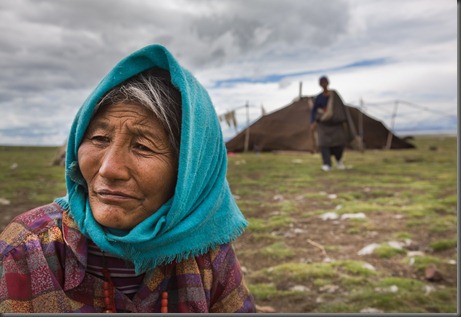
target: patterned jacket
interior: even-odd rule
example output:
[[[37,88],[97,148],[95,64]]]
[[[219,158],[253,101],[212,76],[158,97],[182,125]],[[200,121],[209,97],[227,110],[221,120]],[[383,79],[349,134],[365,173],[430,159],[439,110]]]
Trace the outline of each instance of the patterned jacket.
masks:
[[[0,235],[0,313],[52,313],[81,312],[98,313],[104,311],[103,280],[86,272],[87,256],[87,238],[81,234],[72,218],[57,204],[53,203],[32,210],[16,217]],[[224,244],[206,254],[150,270],[146,274],[138,292],[132,300],[116,289],[115,298],[117,312],[149,313],[160,312],[161,302],[161,292],[166,290],[169,295],[168,308],[170,312],[198,313],[255,312],[253,299],[245,284],[239,263],[230,244]]]

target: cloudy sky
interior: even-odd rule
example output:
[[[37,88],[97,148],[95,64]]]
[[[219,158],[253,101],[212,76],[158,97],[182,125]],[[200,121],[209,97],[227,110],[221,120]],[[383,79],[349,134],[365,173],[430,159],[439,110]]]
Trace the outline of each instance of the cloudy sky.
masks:
[[[269,113],[289,104],[299,93],[299,82],[303,83],[303,96],[319,94],[318,76],[329,75],[331,87],[337,90],[348,104],[359,106],[362,98],[364,111],[389,125],[395,101],[399,100],[395,129],[427,125],[457,129],[457,2],[453,0],[170,0],[16,0],[0,2],[0,144],[61,145],[65,140],[74,115],[89,93],[114,64],[133,51],[153,42],[163,44],[175,55],[182,65],[192,71],[208,90],[219,114],[238,108],[248,102],[251,107],[251,121],[261,116],[261,104]],[[239,109],[237,113],[240,124],[245,123],[245,110]],[[223,126],[227,138],[234,131]]]

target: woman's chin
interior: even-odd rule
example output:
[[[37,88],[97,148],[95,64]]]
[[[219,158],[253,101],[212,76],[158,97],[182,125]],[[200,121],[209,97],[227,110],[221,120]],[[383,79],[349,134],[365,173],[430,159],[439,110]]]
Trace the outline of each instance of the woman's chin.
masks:
[[[92,210],[93,216],[98,223],[103,226],[109,228],[125,230],[131,229],[139,223],[140,221],[136,219],[132,219],[127,213],[124,209],[111,206],[106,208],[96,208]]]

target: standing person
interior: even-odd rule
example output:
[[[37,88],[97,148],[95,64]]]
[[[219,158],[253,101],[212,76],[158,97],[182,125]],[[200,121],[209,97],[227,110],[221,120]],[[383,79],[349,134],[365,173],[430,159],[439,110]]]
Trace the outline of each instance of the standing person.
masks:
[[[242,233],[247,223],[235,202],[226,179],[226,151],[217,117],[210,99],[202,85],[162,46],[150,45],[126,57],[112,69],[89,96],[75,117],[68,140],[65,173],[67,196],[17,216],[0,235],[0,313],[89,313],[112,312],[144,313],[165,312],[203,313],[254,312],[255,307],[231,243]]]
[[[321,153],[322,161],[322,170],[327,171],[331,171],[332,165],[331,156],[334,156],[336,160],[336,167],[339,169],[346,169],[343,160],[343,154],[345,146],[347,142],[347,136],[345,124],[347,119],[345,111],[345,107],[338,93],[334,90],[328,89],[329,82],[327,76],[322,76],[319,80],[319,84],[323,90],[320,94],[316,96],[310,116],[311,132],[317,131],[318,137],[318,145]]]

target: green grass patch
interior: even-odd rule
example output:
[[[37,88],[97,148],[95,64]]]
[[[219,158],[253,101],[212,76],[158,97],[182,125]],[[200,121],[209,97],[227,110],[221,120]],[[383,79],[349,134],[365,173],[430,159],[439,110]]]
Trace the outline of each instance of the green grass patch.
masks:
[[[283,237],[270,234],[271,233],[264,233],[253,232],[251,235],[251,239],[256,242],[265,241],[265,242],[269,242],[273,241],[273,242],[282,240],[283,238]]]
[[[13,204],[17,204],[39,205],[51,202],[56,198],[65,195],[66,191],[64,175],[64,167],[58,166],[51,166],[52,161],[58,149],[57,147],[10,147],[0,146],[0,197],[9,200]]]
[[[423,272],[428,265],[430,264],[434,264],[436,265],[441,264],[445,262],[443,259],[433,256],[427,255],[423,256],[417,256],[413,258],[411,258],[415,260],[410,260],[410,258],[407,258],[403,260],[409,265],[410,261],[414,261],[412,265],[415,269],[416,271]]]
[[[452,248],[456,248],[457,246],[457,239],[445,239],[441,240],[435,241],[430,244],[430,246],[435,252],[444,251]]]
[[[376,272],[365,267],[364,262],[358,261],[344,260],[346,261],[336,261],[328,263],[284,263],[271,268],[263,269],[252,274],[251,277],[258,281],[271,282],[275,284],[284,283],[288,281],[293,284],[300,284],[305,285],[310,284],[319,287],[330,284],[341,284],[344,282],[347,286],[362,284],[370,277],[376,276]]]
[[[263,300],[269,300],[275,297],[279,294],[279,291],[274,284],[270,283],[253,283],[255,284],[250,284],[249,287],[250,291],[256,299]]]
[[[411,233],[407,232],[398,232],[400,233],[396,233],[395,236],[397,240],[401,240],[412,239],[413,235]]]
[[[427,227],[429,232],[434,233],[442,233],[450,231],[456,232],[457,228],[457,216],[455,215],[448,215],[444,216],[439,216],[431,218],[428,222],[428,226]]]
[[[365,263],[360,261],[346,260],[342,261],[338,261],[332,262],[329,264],[333,267],[338,269],[343,272],[354,275],[358,275],[366,277],[377,275],[375,271],[371,270],[364,265]]]
[[[299,209],[296,203],[292,201],[288,200],[285,200],[279,203],[280,212],[281,211],[282,213],[286,213],[288,214],[297,212]]]
[[[275,284],[269,283],[261,283],[249,285],[249,288],[256,301],[265,300],[274,300],[279,299],[283,297],[294,297],[300,298],[304,297],[304,292],[297,291],[291,290],[281,290],[277,288]]]
[[[295,251],[289,247],[283,242],[276,242],[259,250],[257,253],[263,256],[265,256],[282,260],[283,259],[289,258],[295,255]]]
[[[414,292],[423,290],[426,284],[421,281],[415,280],[415,279],[396,277],[385,277],[377,282],[376,285],[378,287],[387,287],[394,286],[394,285],[398,287],[400,291],[407,291]]]
[[[409,278],[393,277],[386,277],[374,283],[373,289],[363,288],[355,292],[352,292],[347,301],[349,303],[361,303],[362,307],[372,307],[381,310],[386,313],[401,313],[448,312],[456,312],[456,306],[453,301],[456,297],[456,288],[450,288],[436,289],[430,292],[426,292],[426,285],[424,282]]]
[[[288,226],[294,221],[291,217],[283,215],[277,215],[271,217],[267,219],[259,218],[255,218],[251,217],[247,219],[249,223],[248,230],[252,232],[269,232],[275,229],[283,228]]]
[[[305,284],[315,279],[321,279],[332,278],[336,276],[336,272],[331,265],[323,263],[314,263],[310,264],[302,263],[292,263],[288,262],[270,268],[266,268],[252,274],[252,278],[258,279],[270,280],[275,283],[279,283],[289,281],[298,284]]]
[[[393,257],[397,255],[401,255],[406,254],[406,251],[404,249],[400,249],[392,247],[386,244],[382,244],[384,245],[381,245],[374,250],[374,252],[378,257],[388,259]]]

